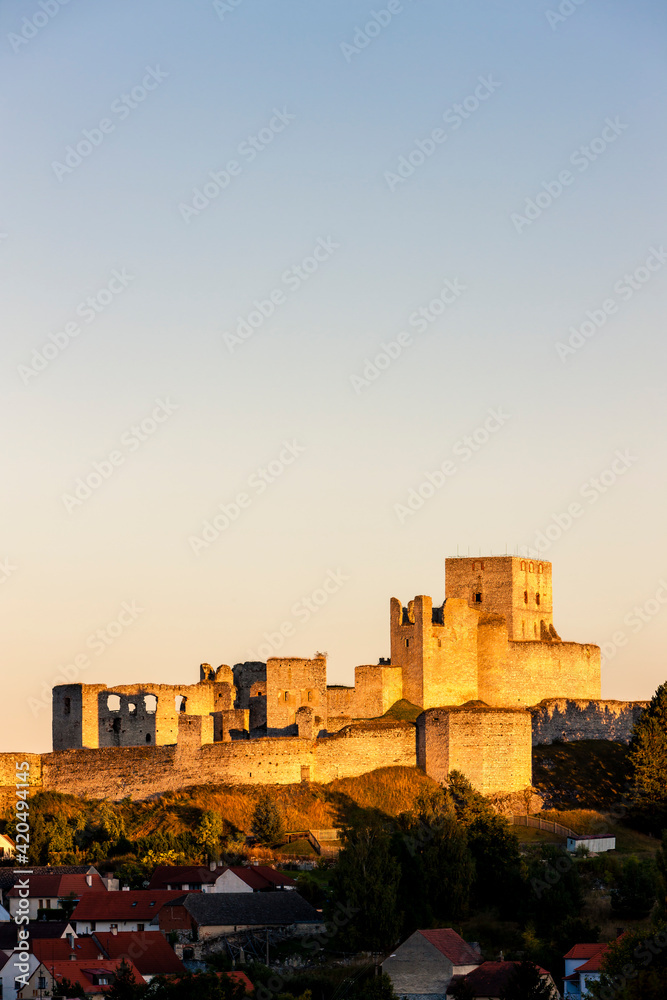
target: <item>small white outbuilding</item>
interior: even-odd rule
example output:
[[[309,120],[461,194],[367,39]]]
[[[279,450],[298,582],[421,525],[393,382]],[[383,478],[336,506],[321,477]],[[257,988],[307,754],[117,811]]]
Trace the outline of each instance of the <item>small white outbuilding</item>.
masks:
[[[567,850],[574,853],[579,847],[584,847],[592,853],[599,854],[616,848],[616,837],[606,834],[598,834],[594,835],[580,835],[567,838]]]

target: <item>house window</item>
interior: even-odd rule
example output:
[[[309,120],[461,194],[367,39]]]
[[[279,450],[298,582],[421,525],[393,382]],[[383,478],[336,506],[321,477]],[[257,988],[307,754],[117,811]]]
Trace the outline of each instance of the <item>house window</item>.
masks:
[[[538,593],[536,593],[535,600],[537,605],[540,605],[540,594]]]
[[[71,701],[70,697],[65,697],[64,702],[64,714],[68,716],[71,712]]]
[[[121,733],[121,718],[119,717],[113,720],[113,724],[112,726],[113,732],[117,733]]]
[[[409,647],[409,639],[406,639],[405,642],[406,649],[407,648]]]
[[[286,691],[284,693],[284,701],[287,702],[289,693],[290,692]]]
[[[522,637],[526,638],[525,637],[525,630],[526,632],[525,626],[525,622],[522,622]]]
[[[45,976],[41,975],[38,978],[38,989],[41,990],[45,990],[47,985],[46,978]]]
[[[543,571],[543,564],[539,564],[538,567],[538,573],[542,573]]]
[[[137,714],[137,705],[134,703],[129,703],[128,706],[129,715],[132,716],[136,716]]]
[[[529,564],[529,570],[530,572],[534,572],[534,565],[531,561]]]
[[[308,691],[307,699],[308,701],[312,701],[312,691]]]
[[[520,565],[520,569],[523,571],[525,571],[526,567],[526,565],[525,561],[521,561]]]
[[[93,932],[96,930],[96,921],[91,921],[90,924],[90,931]]]
[[[528,603],[528,590],[524,591],[524,603]]]
[[[474,600],[477,604],[482,602],[482,596],[481,592],[477,592],[474,596]]]
[[[48,898],[44,900],[44,906],[47,910],[51,908],[51,900],[52,899]]]
[[[138,923],[137,926],[137,931],[139,932],[143,932],[145,928],[145,924],[143,923]]]
[[[146,743],[151,743],[151,740],[152,738],[150,733],[147,733],[145,739]]]

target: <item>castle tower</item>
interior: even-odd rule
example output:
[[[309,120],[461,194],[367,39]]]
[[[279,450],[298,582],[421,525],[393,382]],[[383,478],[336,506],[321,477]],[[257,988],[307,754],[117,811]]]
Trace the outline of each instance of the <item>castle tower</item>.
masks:
[[[509,641],[532,640],[559,641],[553,625],[552,582],[552,567],[549,561],[509,556],[446,559],[446,598],[463,598],[470,606],[483,612],[500,615],[506,619]]]

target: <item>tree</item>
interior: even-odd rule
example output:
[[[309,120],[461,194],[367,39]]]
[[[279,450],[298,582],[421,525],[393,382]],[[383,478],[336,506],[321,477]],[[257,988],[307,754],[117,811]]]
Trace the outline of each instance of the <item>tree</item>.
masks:
[[[398,905],[401,868],[392,853],[391,833],[379,824],[375,824],[343,832],[344,846],[340,853],[332,884],[335,901],[339,904],[339,911],[349,915],[349,920],[340,927],[340,939],[352,950],[384,951],[396,944],[403,920]]]
[[[649,861],[640,861],[632,856],[624,861],[611,892],[611,902],[613,911],[620,916],[636,919],[642,919],[649,914],[656,900],[656,875],[655,866]]]
[[[602,960],[601,975],[599,982],[589,981],[587,985],[590,997],[594,1000],[664,1000],[667,975],[667,927],[663,924],[652,928],[651,935],[641,934],[637,931],[628,932],[610,945]]]
[[[517,965],[500,995],[500,1000],[552,1000],[554,995],[552,986],[546,981],[536,965],[528,961],[524,961]]]
[[[85,993],[82,986],[78,981],[72,982],[65,976],[59,982],[55,982],[52,991],[52,997],[57,998],[82,998],[85,1000]]]
[[[117,969],[111,989],[107,992],[106,996],[113,1000],[140,1000],[146,991],[145,984],[138,984],[131,968],[127,962],[123,959]]]
[[[212,811],[205,811],[202,816],[196,831],[195,838],[196,843],[203,849],[210,860],[219,860],[220,856],[220,843],[223,830],[223,822],[220,814]]]
[[[639,717],[633,729],[629,757],[632,771],[633,791],[633,812],[637,820],[648,830],[659,834],[667,825],[667,685],[659,686],[647,708]]]
[[[253,815],[251,823],[251,831],[257,837],[261,844],[273,845],[282,841],[284,837],[284,829],[281,815],[270,793],[265,790],[259,796]]]

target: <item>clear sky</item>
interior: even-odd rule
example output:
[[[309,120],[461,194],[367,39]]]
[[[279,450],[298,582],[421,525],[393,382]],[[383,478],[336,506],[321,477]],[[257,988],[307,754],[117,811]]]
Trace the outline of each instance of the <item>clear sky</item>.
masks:
[[[646,699],[665,678],[667,563],[665,556],[665,292],[667,281],[666,9],[658,0],[560,2],[553,0],[217,0],[144,0],[141,4],[7,0],[0,7],[3,137],[1,214],[3,466],[0,596],[3,624],[0,750],[50,748],[48,690],[64,669],[85,682],[195,682],[200,664],[328,651],[330,682],[352,683],[354,666],[389,655],[388,599],[444,595],[445,556],[538,548],[554,565],[555,624],[564,639],[607,644],[603,696]]]

